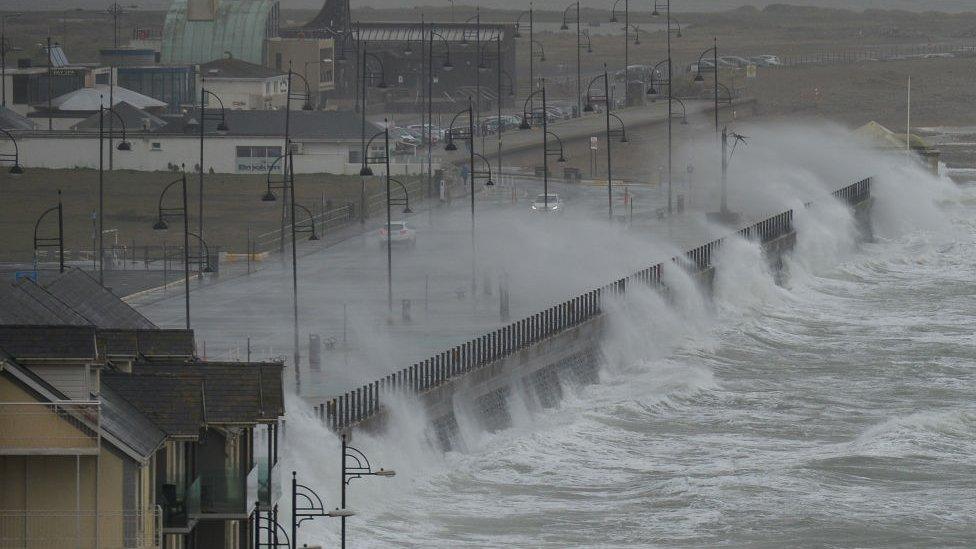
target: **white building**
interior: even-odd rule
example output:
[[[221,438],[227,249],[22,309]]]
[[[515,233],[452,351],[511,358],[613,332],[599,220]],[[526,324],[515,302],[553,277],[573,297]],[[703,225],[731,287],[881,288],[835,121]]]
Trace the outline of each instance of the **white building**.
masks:
[[[226,111],[227,133],[217,133],[219,111],[208,110],[204,142],[204,171],[218,173],[267,173],[283,150],[284,111]],[[296,173],[327,173],[357,175],[361,167],[361,135],[359,115],[352,112],[292,111],[290,126]],[[167,124],[157,129],[127,128],[126,136],[132,150],[113,152],[115,170],[166,171],[185,165],[188,172],[196,171],[199,165],[200,145],[198,111],[179,117],[163,116]],[[98,168],[98,133],[87,128],[64,131],[12,131],[19,145],[20,163],[24,168],[51,168],[55,169]],[[395,174],[421,173],[425,167],[425,156],[394,155],[391,160],[391,172]],[[379,138],[373,141],[371,156],[382,155],[383,141]],[[377,125],[367,123],[367,137],[381,130]],[[376,175],[384,173],[384,165],[372,165]]]
[[[199,74],[203,81],[203,86],[218,96],[226,109],[247,110],[266,110],[285,106],[287,90],[287,74],[267,67],[232,58],[223,58],[199,65]]]

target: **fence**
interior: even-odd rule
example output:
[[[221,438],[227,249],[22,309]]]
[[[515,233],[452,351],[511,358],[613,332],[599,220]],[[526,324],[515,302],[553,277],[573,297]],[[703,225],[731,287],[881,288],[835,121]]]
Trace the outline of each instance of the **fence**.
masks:
[[[320,404],[315,407],[316,417],[336,431],[343,431],[381,411],[381,399],[395,393],[423,393],[475,370],[482,368],[563,331],[601,315],[604,295],[624,294],[629,283],[639,283],[656,289],[662,286],[662,275],[666,262],[662,262],[615,281],[603,287],[591,290],[547,309],[464,343]],[[762,220],[738,231],[737,236],[765,244],[793,232],[793,211],[789,210]],[[693,273],[701,273],[711,268],[713,253],[724,243],[724,238],[704,244],[669,261]],[[871,179],[865,179],[834,192],[833,196],[851,205],[859,204],[870,196]]]
[[[897,45],[861,46],[842,48],[834,48],[808,53],[792,55],[779,55],[782,65],[767,67],[772,68],[811,64],[846,64],[867,61],[884,61],[904,59],[917,59],[929,57],[966,56],[976,55],[976,41],[967,41],[963,42],[904,45]]]

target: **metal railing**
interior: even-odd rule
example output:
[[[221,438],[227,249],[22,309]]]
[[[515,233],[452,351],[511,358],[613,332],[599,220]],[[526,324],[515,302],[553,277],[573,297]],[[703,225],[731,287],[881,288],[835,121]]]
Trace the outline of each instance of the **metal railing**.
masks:
[[[27,547],[41,549],[81,548],[88,549],[154,549],[162,546],[160,509],[156,507],[136,510],[97,512],[90,510],[20,510],[0,509],[0,547]]]
[[[713,255],[726,239],[720,238],[697,247],[671,259],[648,267],[596,289],[591,290],[547,309],[464,343],[315,406],[317,417],[335,431],[343,431],[381,412],[383,408],[381,402],[393,394],[419,394],[436,388],[456,378],[485,367],[566,330],[603,315],[603,296],[625,294],[628,285],[636,283],[655,288],[663,287],[662,276],[665,264],[674,264],[693,274],[703,273],[712,267]],[[793,210],[788,210],[757,222],[738,231],[735,235],[764,244],[793,233]],[[834,196],[852,206],[869,198],[871,182],[868,178],[833,192]]]
[[[96,401],[59,401],[57,402],[0,402],[0,455],[27,455],[34,454],[61,455],[91,455],[99,453],[100,435],[100,404]]]

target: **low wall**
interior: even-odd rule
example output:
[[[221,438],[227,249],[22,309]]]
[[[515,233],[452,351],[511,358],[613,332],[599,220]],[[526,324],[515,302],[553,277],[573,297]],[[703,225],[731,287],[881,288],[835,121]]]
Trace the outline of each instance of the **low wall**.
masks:
[[[624,296],[629,285],[636,284],[667,292],[662,276],[665,266],[681,268],[695,278],[707,293],[711,292],[715,271],[712,256],[726,239],[718,239],[661,263],[654,265],[463,344],[316,406],[316,415],[335,431],[349,432],[353,429],[382,430],[387,423],[389,411],[384,402],[393,396],[410,396],[419,400],[431,423],[431,440],[445,450],[458,445],[458,411],[475,420],[480,428],[490,431],[506,428],[511,424],[509,403],[517,397],[531,410],[557,406],[568,386],[598,382],[601,357],[600,345],[606,321],[602,305],[603,296]],[[760,242],[766,259],[775,270],[782,266],[782,258],[795,247],[796,236],[791,209],[739,230],[736,235]],[[869,226],[870,178],[837,190],[833,195],[853,207],[861,229]]]

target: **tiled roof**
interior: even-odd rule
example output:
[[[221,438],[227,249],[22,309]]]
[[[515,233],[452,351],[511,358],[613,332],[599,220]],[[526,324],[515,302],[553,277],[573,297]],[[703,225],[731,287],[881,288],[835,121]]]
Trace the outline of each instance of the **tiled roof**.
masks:
[[[107,385],[103,384],[100,390],[101,414],[101,428],[119,439],[144,458],[149,458],[162,443],[165,438],[166,434],[160,427],[153,423],[149,417],[141,412]]]
[[[125,356],[151,358],[156,357],[163,358],[184,357],[188,359],[194,356],[194,339],[192,330],[174,329],[160,329],[98,329],[99,340],[104,342],[106,354],[110,356]]]
[[[316,111],[292,110],[290,117],[290,127],[289,132],[292,139],[312,139],[359,142],[361,138],[361,115],[351,111]],[[284,133],[285,114],[284,110],[226,110],[227,136],[248,137],[279,137]],[[170,119],[169,124],[159,129],[156,133],[175,134],[197,133],[199,129],[197,122],[199,110],[191,110],[181,118]],[[220,116],[208,116],[212,113],[216,115],[220,112],[208,110],[205,131],[209,134],[215,134]],[[367,121],[366,136],[370,136],[383,129],[374,123]]]
[[[95,336],[95,329],[90,326],[42,326],[0,325],[0,348],[17,359],[82,359],[95,361],[96,357]]]
[[[204,423],[203,418],[202,394],[203,376],[182,376],[158,375],[150,373],[130,374],[111,372],[104,372],[101,377],[103,385],[108,387],[148,418],[168,435],[173,436],[196,437]]]
[[[284,402],[281,376],[283,367],[282,363],[212,362],[193,362],[135,363],[133,373],[137,375],[151,374],[194,379],[202,378],[205,409],[204,420],[208,423],[220,424],[251,423],[273,420],[284,414]]]
[[[0,107],[0,128],[10,130],[30,130],[34,129],[34,125],[32,121],[26,117],[6,107]]]
[[[116,85],[113,90],[106,84],[97,84],[92,87],[81,88],[52,99],[51,103],[53,108],[62,111],[98,111],[100,106],[110,107],[110,98],[113,105],[117,105],[121,102],[125,102],[139,109],[154,108],[166,108],[166,103],[131,90]]]
[[[123,121],[128,132],[154,130],[166,124],[165,120],[123,101],[117,103],[113,109]],[[72,126],[73,130],[99,131],[100,123],[98,112]],[[120,131],[118,119],[110,113],[104,113],[101,122],[107,130],[112,122],[115,133]]]
[[[134,309],[102,286],[92,277],[80,269],[71,269],[43,286],[46,290],[97,327],[111,329],[152,329],[156,326]]]
[[[0,324],[9,325],[15,324],[26,325],[87,325],[86,320],[76,314],[55,298],[29,280],[25,279],[13,284],[0,284]]]

